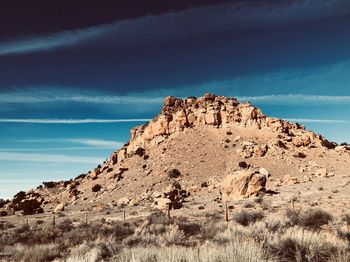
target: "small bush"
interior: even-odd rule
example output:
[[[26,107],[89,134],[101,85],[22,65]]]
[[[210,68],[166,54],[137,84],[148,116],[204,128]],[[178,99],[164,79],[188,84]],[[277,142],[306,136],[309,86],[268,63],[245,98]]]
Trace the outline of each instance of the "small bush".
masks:
[[[11,247],[9,247],[5,249],[5,253],[9,254],[10,256],[11,254],[14,259],[14,261],[27,261],[44,262],[51,261],[54,259],[59,257],[61,251],[58,245],[52,244],[39,245],[29,246],[18,244],[18,245]]]
[[[344,214],[342,217],[342,221],[345,222],[346,225],[349,226],[350,226],[350,214]]]
[[[280,259],[277,261],[316,261],[318,262],[335,261],[331,259],[341,252],[345,251],[347,246],[345,241],[327,232],[317,232],[309,231],[299,227],[288,228],[283,234],[274,234],[267,242],[267,248],[270,254],[277,255]]]
[[[310,209],[303,211],[299,211],[288,209],[287,212],[287,217],[290,221],[292,226],[296,225],[313,230],[320,230],[323,225],[327,224],[332,220],[332,216],[328,213],[327,212],[320,209]]]
[[[183,231],[184,232],[186,236],[191,236],[199,233],[201,229],[201,225],[197,223],[183,222],[177,222],[176,224],[178,225],[179,229]]]
[[[168,171],[167,174],[170,178],[179,178],[177,177],[181,176],[181,172],[177,169],[172,169]]]
[[[98,184],[96,184],[91,188],[92,192],[97,192],[101,190],[102,186]]]
[[[264,213],[261,211],[246,211],[244,210],[240,212],[235,214],[234,216],[234,220],[238,223],[244,226],[249,226],[247,225],[253,224],[258,221],[263,219],[264,217]]]
[[[166,215],[166,214],[160,211],[155,211],[148,217],[150,224],[161,224],[166,225],[170,223],[169,219]]]

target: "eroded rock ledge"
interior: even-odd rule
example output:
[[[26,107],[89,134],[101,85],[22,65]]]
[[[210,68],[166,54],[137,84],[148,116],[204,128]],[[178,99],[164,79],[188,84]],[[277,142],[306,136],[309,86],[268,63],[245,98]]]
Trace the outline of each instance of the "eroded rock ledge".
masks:
[[[280,133],[288,139],[292,141],[294,145],[298,147],[309,146],[317,147],[322,146],[329,148],[335,148],[336,144],[328,141],[322,136],[306,130],[303,125],[276,118],[269,117],[263,114],[261,110],[250,103],[241,103],[234,97],[217,96],[213,94],[206,94],[201,98],[190,97],[182,99],[171,96],[165,98],[164,105],[162,109],[162,113],[147,124],[136,127],[131,130],[131,140],[121,149],[115,152],[111,157],[109,161],[113,164],[122,161],[129,156],[136,153],[145,148],[151,143],[158,143],[166,136],[179,131],[196,126],[211,126],[219,128],[223,128],[233,126],[261,129],[268,129],[271,131]]]

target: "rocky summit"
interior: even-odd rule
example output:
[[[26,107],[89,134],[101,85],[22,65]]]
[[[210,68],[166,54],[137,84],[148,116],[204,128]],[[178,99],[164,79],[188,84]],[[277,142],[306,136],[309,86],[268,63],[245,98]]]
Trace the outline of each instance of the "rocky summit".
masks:
[[[250,103],[241,103],[235,98],[206,94],[199,98],[191,97],[184,99],[166,96],[161,113],[145,125],[136,127],[131,130],[131,139],[104,162],[86,174],[82,174],[68,181],[48,182],[28,192],[20,192],[12,200],[1,202],[1,215],[6,216],[21,213],[25,215],[51,212],[76,214],[88,211],[93,213],[108,212],[122,208],[141,215],[155,209],[171,209],[184,216],[196,216],[196,212],[203,209],[214,212],[222,212],[222,202],[235,202],[256,197],[267,196],[278,204],[299,194],[308,196],[308,201],[315,201],[321,197],[319,191],[312,192],[311,187],[328,187],[332,190],[339,190],[343,186],[349,189],[349,185],[344,184],[344,176],[349,175],[350,165],[350,146],[346,144],[339,145],[311,131],[306,130],[303,125],[264,115],[261,110]],[[339,199],[330,207],[327,201],[320,201],[319,205],[323,205],[335,210],[350,200],[350,196],[340,194],[333,197]]]

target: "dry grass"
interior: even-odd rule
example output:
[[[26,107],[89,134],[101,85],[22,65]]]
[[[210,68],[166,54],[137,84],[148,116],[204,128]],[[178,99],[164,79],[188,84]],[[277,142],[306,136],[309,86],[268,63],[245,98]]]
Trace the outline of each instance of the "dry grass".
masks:
[[[42,262],[51,261],[56,258],[59,257],[62,250],[60,249],[59,245],[55,244],[46,244],[29,246],[20,244],[18,244],[14,246],[6,246],[4,249],[4,253],[10,255],[13,260],[15,261],[32,262],[32,261],[37,262]]]
[[[145,219],[125,224],[119,222],[95,221],[87,225],[80,225],[74,226],[71,221],[66,220],[56,225],[55,229],[46,225],[36,225],[31,227],[9,228],[0,237],[0,253],[6,253],[13,261],[64,261],[68,262],[123,261],[171,261],[188,262],[231,261],[235,262],[274,261],[294,261],[307,262],[316,261],[320,262],[331,261],[342,262],[349,261],[350,248],[348,239],[336,231],[326,231],[318,226],[318,230],[308,226],[304,227],[300,226],[309,224],[304,222],[299,225],[292,225],[290,217],[265,217],[257,211],[239,213],[242,223],[220,221],[215,218],[210,218],[200,223],[189,222],[184,218],[177,218],[169,219],[161,213],[156,213]],[[328,221],[326,213],[317,211],[313,212],[298,213],[299,217],[305,218],[306,214],[311,217],[317,218],[316,222],[321,225]],[[341,233],[347,233],[347,219],[337,221],[343,225]]]
[[[318,209],[309,209],[301,211],[302,210],[297,210],[288,209],[287,212],[287,216],[290,220],[292,226],[296,225],[313,230],[320,230],[322,226],[327,224],[332,221],[332,217],[328,212]]]
[[[248,226],[249,224],[253,224],[258,221],[264,218],[264,213],[261,211],[248,211],[242,210],[241,212],[237,213],[235,213],[234,218],[235,221],[240,224],[244,226]]]
[[[333,258],[341,253],[346,254],[347,248],[347,243],[342,239],[328,232],[316,232],[303,229],[305,228],[295,227],[287,229],[284,233],[271,235],[269,238],[267,245],[269,252],[276,255],[282,259],[288,261],[316,261],[320,262],[327,261],[332,261]]]

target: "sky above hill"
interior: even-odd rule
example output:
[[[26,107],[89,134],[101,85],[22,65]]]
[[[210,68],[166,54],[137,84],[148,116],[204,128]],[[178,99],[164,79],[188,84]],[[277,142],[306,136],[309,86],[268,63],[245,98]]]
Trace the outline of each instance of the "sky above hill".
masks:
[[[172,95],[181,97],[200,96],[207,92],[237,97],[242,101],[251,101],[262,109],[265,114],[303,123],[308,128],[336,142],[350,142],[350,2],[346,0],[218,1],[155,1],[104,1],[29,1],[5,0],[0,2],[0,163],[2,171],[0,175],[0,198],[10,197],[20,190],[26,190],[45,181],[72,178],[96,166],[129,139],[129,131],[131,127],[145,123],[159,113],[165,96]]]

